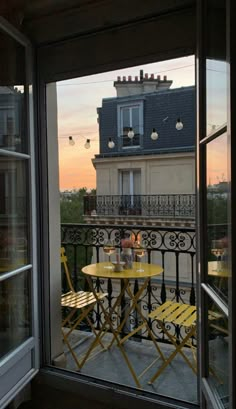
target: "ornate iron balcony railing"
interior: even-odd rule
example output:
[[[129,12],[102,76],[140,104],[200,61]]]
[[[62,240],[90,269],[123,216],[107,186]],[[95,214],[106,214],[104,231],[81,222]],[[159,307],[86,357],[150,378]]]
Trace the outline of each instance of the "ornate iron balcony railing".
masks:
[[[113,216],[136,216],[151,217],[184,218],[195,219],[195,194],[172,194],[170,195],[99,195],[95,196],[89,195],[84,196],[84,215]]]
[[[144,227],[144,226],[99,225],[77,224],[61,224],[61,243],[66,249],[73,281],[75,289],[83,288],[87,289],[85,280],[81,272],[81,268],[85,265],[101,261],[104,261],[103,245],[105,240],[109,238],[114,239],[115,245],[119,252],[121,248],[121,239],[128,236],[134,239],[141,238],[145,241],[147,252],[145,262],[163,265],[164,271],[159,277],[151,280],[144,295],[140,301],[143,313],[146,317],[155,307],[169,299],[195,304],[195,255],[196,251],[195,236],[195,230],[192,228]],[[98,279],[94,281],[94,285],[98,291],[103,291],[108,293],[107,302],[109,306],[113,305],[119,290],[117,280]],[[157,323],[149,321],[149,324],[158,339],[167,342]],[[98,329],[102,321],[102,314],[97,304],[93,317]],[[130,316],[127,324],[131,327],[138,325],[139,317],[135,316]],[[139,290],[139,281],[136,279],[131,282],[132,291],[135,293]],[[143,333],[139,333],[134,336],[138,339],[147,338],[147,334]],[[181,336],[180,328],[176,327],[175,331],[178,337]],[[67,291],[65,279],[63,282],[63,292]],[[127,300],[124,300],[123,308],[125,309]]]

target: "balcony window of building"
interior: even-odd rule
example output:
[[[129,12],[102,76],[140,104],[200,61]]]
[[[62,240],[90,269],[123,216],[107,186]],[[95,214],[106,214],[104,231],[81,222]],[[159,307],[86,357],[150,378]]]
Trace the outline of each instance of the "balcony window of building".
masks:
[[[120,184],[121,204],[120,213],[125,214],[140,214],[141,210],[140,196],[141,188],[141,170],[120,170]]]
[[[120,139],[120,144],[121,148],[141,147],[143,141],[141,140],[143,132],[143,106],[142,102],[139,102],[134,105],[127,105],[118,106],[118,131]],[[131,129],[134,133],[133,137],[129,137],[128,133]]]

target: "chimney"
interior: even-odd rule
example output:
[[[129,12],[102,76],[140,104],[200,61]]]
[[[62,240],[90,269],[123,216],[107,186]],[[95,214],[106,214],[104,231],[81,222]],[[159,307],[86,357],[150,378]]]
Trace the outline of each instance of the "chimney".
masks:
[[[163,78],[163,80],[160,79],[158,85],[158,90],[162,91],[165,90],[169,89],[172,84],[173,81],[171,80],[167,80],[167,75],[164,75]]]
[[[155,76],[152,72],[151,74],[146,73],[144,74],[143,70],[140,70],[140,77],[136,76],[132,78],[132,75],[124,76],[118,76],[116,81],[114,83],[115,89],[116,87],[117,97],[123,97],[148,93],[152,93],[169,89],[172,84],[172,80],[167,80],[167,76],[165,75],[162,80],[160,75]]]

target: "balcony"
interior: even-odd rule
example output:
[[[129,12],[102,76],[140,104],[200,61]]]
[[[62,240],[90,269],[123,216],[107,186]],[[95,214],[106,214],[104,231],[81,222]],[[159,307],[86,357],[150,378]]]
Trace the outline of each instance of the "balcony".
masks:
[[[147,245],[147,252],[144,262],[160,264],[164,267],[164,272],[150,281],[145,293],[139,301],[142,310],[142,314],[146,317],[154,308],[168,300],[175,300],[179,302],[186,302],[194,305],[196,301],[196,289],[195,258],[196,254],[195,239],[195,229],[191,228],[148,227],[138,226],[109,225],[61,224],[61,243],[66,249],[69,261],[69,265],[75,290],[88,288],[80,269],[87,264],[104,261],[107,257],[103,252],[103,243],[108,238],[114,239],[118,252],[121,248],[121,239],[128,235],[134,239],[142,237]],[[161,376],[151,387],[147,382],[156,366],[142,376],[141,381],[144,391],[152,393],[167,395],[179,399],[195,403],[197,399],[197,378],[181,357],[176,357],[172,365],[167,368]],[[117,347],[99,354],[87,361],[80,373],[85,375],[131,387],[135,387],[132,377]],[[128,350],[136,371],[140,373],[155,357],[156,351],[146,331],[140,331],[124,344]],[[112,306],[115,302],[117,295],[120,290],[120,284],[117,280],[95,279],[94,284],[96,291],[108,292],[106,306]],[[72,341],[77,353],[86,350],[88,336],[93,336],[85,324],[74,332]],[[162,345],[162,349],[168,353],[172,346],[155,321],[149,320],[149,325],[158,342]],[[92,316],[96,329],[100,328],[102,321],[102,311],[96,306]],[[137,327],[140,318],[131,314],[127,319],[126,330]],[[181,339],[185,330],[177,325],[171,329],[178,339]],[[67,357],[67,369],[76,370],[74,362],[65,349]],[[134,278],[131,282],[132,291],[136,294],[139,289],[140,281]],[[125,310],[129,300],[124,298],[121,314],[125,315]],[[68,291],[65,277],[63,277],[62,286],[64,292]]]
[[[104,261],[107,257],[103,251],[103,245],[105,240],[110,238],[114,240],[117,251],[121,251],[121,239],[128,236],[135,240],[141,238],[145,241],[147,252],[143,261],[147,263],[158,264],[162,266],[164,270],[162,274],[151,279],[144,293],[139,299],[139,304],[143,316],[148,319],[149,326],[164,355],[168,356],[173,350],[173,346],[156,321],[148,318],[148,314],[161,304],[168,300],[195,305],[196,301],[196,236],[194,228],[159,227],[111,225],[61,224],[61,243],[66,249],[74,288],[87,290],[88,286],[81,271],[84,265]],[[157,360],[151,368],[150,364],[157,356],[157,352],[146,330],[140,330],[124,343],[135,371],[140,377],[142,388],[139,392],[119,349],[115,345],[110,349],[94,355],[90,357],[81,370],[81,374],[102,382],[116,384],[153,398],[157,395],[168,397],[187,402],[189,408],[194,406],[197,402],[197,377],[179,354],[155,381],[151,386],[148,382],[157,369],[159,364]],[[100,279],[94,279],[93,284],[96,291],[108,293],[103,306],[110,308],[115,304],[118,294],[121,290],[122,280]],[[87,324],[84,323],[71,334],[74,351],[80,356],[85,352],[93,335]],[[210,341],[217,356],[227,357],[227,339],[228,333],[224,329],[224,325],[220,327],[213,324]],[[136,312],[127,316],[121,338],[140,325],[140,317]],[[209,246],[212,238],[219,239],[225,236],[227,231],[227,226],[222,224],[208,226],[210,232],[209,239]],[[227,396],[227,376],[224,365],[225,359],[216,373],[220,372],[222,380],[218,387],[221,396]],[[96,305],[90,317],[96,329],[100,329],[103,322],[103,314],[100,307]],[[180,342],[186,334],[186,329],[179,325],[169,324],[170,331]],[[125,315],[130,299],[124,297],[118,315],[111,317],[119,322]],[[65,346],[64,351],[67,358],[67,369],[74,371],[78,369]],[[139,291],[142,280],[134,279],[129,281],[131,290],[135,295]],[[63,274],[62,293],[69,291]],[[185,348],[185,353],[192,359],[191,348]],[[109,343],[111,334],[107,333],[103,339]],[[208,247],[208,259],[212,260],[211,248]],[[191,338],[192,345],[196,347],[196,338]],[[150,366],[146,373],[143,369]],[[212,363],[216,360],[212,354]]]
[[[180,219],[195,220],[195,194],[172,194],[170,195],[95,195],[97,196],[89,195],[84,196],[84,216],[91,216],[108,217],[112,216],[119,217],[134,216],[147,218],[174,219]]]

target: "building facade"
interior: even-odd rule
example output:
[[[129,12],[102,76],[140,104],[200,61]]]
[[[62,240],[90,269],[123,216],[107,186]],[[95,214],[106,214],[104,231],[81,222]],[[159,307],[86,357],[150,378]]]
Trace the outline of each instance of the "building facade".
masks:
[[[104,98],[98,112],[100,151],[93,160],[93,164],[96,170],[97,190],[96,198],[92,196],[85,198],[85,215],[91,214],[96,222],[103,221],[105,216],[121,222],[133,219],[137,224],[159,219],[159,222],[176,222],[177,224],[194,223],[195,211],[195,114],[195,86],[176,89],[170,89],[172,82],[165,77],[144,74],[141,69],[139,77],[118,78],[114,83],[118,95],[113,98]]]

